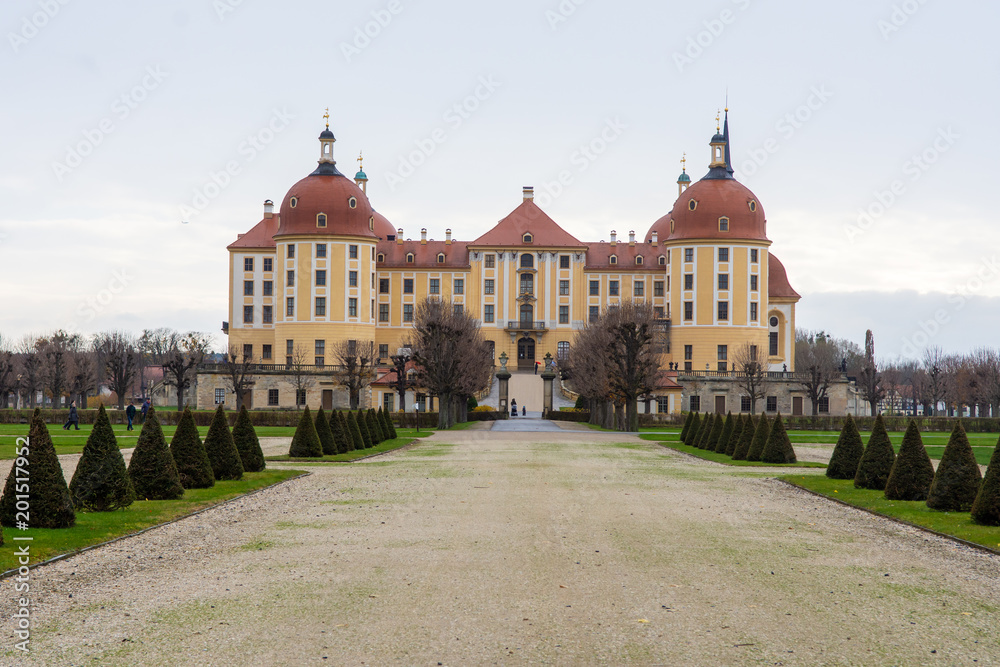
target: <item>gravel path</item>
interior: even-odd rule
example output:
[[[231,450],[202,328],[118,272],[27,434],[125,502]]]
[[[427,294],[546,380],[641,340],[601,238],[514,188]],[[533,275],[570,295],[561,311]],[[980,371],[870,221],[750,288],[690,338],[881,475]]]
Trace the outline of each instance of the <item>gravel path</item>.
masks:
[[[803,493],[763,477],[762,472],[708,465],[629,436],[573,430],[556,433],[505,433],[471,430],[436,434],[411,449],[347,466],[308,466],[314,474],[123,542],[32,571],[35,628],[30,659],[0,653],[0,663],[52,665],[287,665],[654,664],[677,665],[987,665],[1000,663],[1000,635],[995,624],[1000,603],[1000,559]],[[14,595],[7,580],[0,596],[0,617],[11,617]],[[15,641],[6,621],[4,650]]]

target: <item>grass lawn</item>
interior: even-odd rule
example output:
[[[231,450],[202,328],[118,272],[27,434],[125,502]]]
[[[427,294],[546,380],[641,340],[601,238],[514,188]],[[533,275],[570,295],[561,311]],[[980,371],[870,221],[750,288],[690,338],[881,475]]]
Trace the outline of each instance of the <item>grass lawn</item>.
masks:
[[[703,459],[733,466],[748,467],[788,467],[811,468],[827,468],[826,464],[811,462],[800,462],[792,464],[773,464],[754,461],[734,461],[728,455],[703,450],[676,442],[664,441],[648,436],[639,436],[643,439],[657,440],[665,447]]]
[[[376,454],[392,451],[410,444],[417,438],[429,436],[434,432],[423,428],[418,435],[414,429],[396,429],[399,437],[384,441],[371,448],[352,451],[347,453],[313,458],[293,458],[287,455],[264,457],[268,461],[286,461],[319,463],[324,462],[349,462]]]
[[[237,481],[219,481],[211,489],[187,489],[182,498],[176,500],[154,501],[141,500],[124,509],[112,512],[77,512],[75,526],[67,529],[39,529],[19,530],[4,527],[5,544],[0,549],[0,572],[19,567],[14,551],[25,545],[29,545],[32,564],[132,533],[172,520],[245,494],[251,491],[273,485],[300,474],[304,471],[283,469],[244,474],[244,479]],[[20,537],[27,536],[33,537],[32,541],[13,541],[14,536]]]
[[[1000,551],[1000,527],[982,526],[972,523],[969,513],[943,512],[929,509],[924,501],[888,501],[882,491],[855,489],[852,480],[833,480],[821,475],[786,475],[779,479],[830,498],[894,519],[903,521],[985,546],[995,551]]]

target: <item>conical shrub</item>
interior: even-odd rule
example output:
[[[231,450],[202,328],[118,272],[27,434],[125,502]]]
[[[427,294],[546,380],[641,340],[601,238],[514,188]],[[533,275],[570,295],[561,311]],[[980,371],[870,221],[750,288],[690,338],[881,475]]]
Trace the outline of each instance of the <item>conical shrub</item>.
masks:
[[[965,430],[960,421],[956,421],[949,441],[945,448],[931,484],[927,500],[928,507],[936,510],[965,512],[970,510],[979,492],[982,480],[982,474],[967,438]]]
[[[770,424],[766,414],[762,413],[758,421],[753,438],[748,449],[746,457],[746,461],[760,461],[762,453],[770,433]]]
[[[826,471],[826,476],[833,479],[853,480],[856,475],[859,463],[864,452],[864,446],[855,421],[849,413],[845,420]]]
[[[246,407],[242,405],[232,432],[233,440],[238,452],[245,472],[260,472],[266,469],[266,464],[259,440]]]
[[[298,425],[292,439],[289,452],[289,456],[296,458],[316,458],[324,456],[322,446],[308,406],[306,406],[303,411]]]
[[[699,444],[699,448],[703,450],[707,450],[712,437],[712,433],[715,431],[718,418],[717,414],[711,413],[713,414],[708,415],[708,421],[702,438]],[[721,426],[719,426],[719,430],[721,431]]]
[[[395,429],[388,411],[385,411],[380,408],[379,414],[381,416],[385,431],[389,439],[396,439],[397,435]]]
[[[752,415],[747,414],[744,418],[744,426],[739,439],[732,456],[733,460],[746,460],[756,429]]]
[[[689,428],[686,438],[681,441],[688,446],[693,446],[693,444],[696,440],[699,434],[702,425],[700,413],[696,412],[693,412],[692,422]]]
[[[910,420],[885,488],[885,497],[890,500],[920,501],[926,500],[934,474],[934,468],[922,442],[919,430],[914,420]]]
[[[697,442],[693,445],[700,449],[704,449],[714,424],[714,416],[707,413],[705,413],[702,418],[702,426],[698,435]]]
[[[854,481],[855,488],[860,488],[884,491],[893,465],[895,461],[895,453],[883,423],[882,415],[878,414],[866,447],[858,466]]]
[[[725,454],[725,452],[734,429],[734,420],[730,411],[726,417],[718,441],[714,450],[716,453]]]
[[[220,404],[215,413],[204,442],[205,447],[216,480],[237,480],[242,479],[244,471],[240,455],[235,444],[222,403]]]
[[[330,420],[331,431],[333,432],[338,454],[343,454],[353,450],[353,441],[347,430],[346,422],[343,414],[340,410],[335,410],[331,413]]]
[[[689,445],[698,449],[701,441],[705,434],[705,430],[708,424],[708,415],[700,413],[698,415],[698,428],[694,431],[693,436]]]
[[[179,498],[183,495],[184,489],[180,481],[174,460],[167,445],[158,419],[155,414],[155,410],[151,408],[148,412],[129,463],[128,472],[137,497],[141,499],[154,500],[167,500]]]
[[[92,430],[87,440],[69,487],[72,502],[77,509],[93,511],[111,511],[131,505],[135,500],[135,492],[130,481],[124,459],[120,451],[109,418],[101,404]]]
[[[771,425],[766,443],[762,451],[760,460],[765,463],[780,464],[796,463],[797,459],[792,445],[788,436],[779,411]]]
[[[365,448],[364,440],[356,418],[353,412],[348,411],[346,415],[348,430],[352,440],[353,450],[360,450]]]
[[[706,443],[705,448],[708,451],[714,452],[716,448],[724,427],[724,419],[718,412],[714,417],[712,430]]]
[[[367,427],[367,422],[365,418],[365,413],[359,408],[356,414],[356,422],[362,437],[363,447],[365,449],[371,448],[373,445],[371,437]]]
[[[335,455],[337,452],[334,436],[328,420],[322,407],[321,406],[316,415],[315,422],[315,426],[321,445],[323,455]]]
[[[381,434],[381,431],[378,425],[375,421],[373,409],[369,409],[365,414],[366,423],[373,446],[377,445],[384,439]]]
[[[72,500],[53,444],[40,410],[36,408],[31,419],[27,444],[22,440],[16,443],[15,453],[22,453],[13,462],[0,503],[0,524],[14,528],[24,516],[18,516],[17,501],[28,500],[27,528],[67,528],[75,525],[75,513]],[[16,498],[21,490],[17,486],[29,485],[26,498]]]
[[[693,421],[693,412],[689,411],[686,416],[679,438],[680,442],[685,443],[687,438],[687,435]]]
[[[1000,441],[999,439],[993,453],[985,476],[971,510],[971,517],[974,522],[981,525],[1000,526]]]
[[[724,453],[728,456],[733,457],[737,446],[740,440],[744,426],[744,417],[742,414],[738,414],[734,419],[734,426]]]
[[[205,447],[200,437],[192,415],[189,409],[185,408],[170,444],[170,450],[173,457],[181,484],[185,489],[196,488],[209,488],[215,485],[215,475]]]

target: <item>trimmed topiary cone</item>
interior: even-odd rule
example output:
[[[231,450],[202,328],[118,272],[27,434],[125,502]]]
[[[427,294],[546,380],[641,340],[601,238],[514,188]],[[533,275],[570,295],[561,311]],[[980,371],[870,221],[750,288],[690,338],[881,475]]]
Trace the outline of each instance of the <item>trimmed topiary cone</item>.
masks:
[[[15,527],[18,521],[25,520],[29,528],[67,528],[75,525],[75,514],[72,500],[53,444],[40,410],[36,408],[31,419],[27,443],[23,439],[17,442],[15,452],[20,451],[25,461],[14,460],[0,502],[0,525]],[[29,485],[27,517],[17,515],[18,485]],[[22,451],[27,446],[27,452]]]
[[[323,450],[314,421],[311,416],[308,406],[306,406],[301,416],[290,446],[289,456],[296,458],[317,458],[323,456]]]
[[[185,408],[170,444],[170,450],[173,457],[181,484],[185,489],[196,488],[209,488],[215,485],[215,475],[205,447],[199,435],[190,410]]]
[[[702,439],[699,446],[703,450],[708,450],[712,439],[712,435],[718,427],[718,432],[721,433],[721,424],[716,425],[719,421],[719,415],[712,413],[709,417],[708,425],[707,425]]]
[[[771,425],[766,443],[762,451],[760,460],[765,463],[781,464],[796,463],[797,459],[792,445],[788,436],[779,412]]]
[[[365,413],[366,423],[373,445],[377,445],[384,440],[379,425],[376,423],[374,410],[370,409]]]
[[[724,418],[719,414],[717,412],[713,420],[713,425],[707,441],[704,448],[708,451],[714,452],[721,436],[722,431],[724,427]]]
[[[704,449],[710,436],[711,431],[714,426],[714,416],[707,413],[705,413],[702,422],[702,427],[698,436],[698,439],[694,446],[700,449]]]
[[[970,510],[979,492],[982,480],[982,474],[968,441],[965,430],[960,421],[956,421],[949,441],[945,448],[930,487],[927,499],[927,506],[936,510],[965,512]]]
[[[999,439],[990,460],[987,471],[971,510],[971,518],[975,523],[983,525],[1000,526],[1000,441]]]
[[[700,413],[694,411],[692,419],[692,422],[687,434],[687,438],[682,441],[686,446],[693,446],[693,444],[696,440],[702,425]]]
[[[150,408],[129,463],[128,472],[138,498],[150,500],[169,500],[181,497],[184,493],[173,457],[170,452],[154,409]]]
[[[364,412],[359,408],[355,416],[357,425],[362,437],[363,444],[362,448],[366,449],[371,448],[373,444],[370,433],[368,432],[367,423]]]
[[[237,449],[231,432],[228,426],[228,421],[221,403],[215,413],[204,442],[205,447],[216,480],[237,480],[242,479],[244,471],[240,455]]]
[[[335,455],[337,451],[335,439],[328,420],[322,407],[318,410],[314,423],[320,442],[323,455]]]
[[[397,437],[394,426],[388,413],[380,407],[379,412],[379,417],[382,419],[383,429],[386,434],[388,439],[394,439]]]
[[[740,440],[745,423],[743,414],[738,414],[734,419],[734,426],[724,453],[728,456],[733,457],[737,446]]]
[[[864,445],[853,417],[848,414],[839,436],[826,471],[826,477],[833,479],[853,480],[856,475],[859,463],[864,453]]]
[[[926,500],[934,474],[934,468],[922,442],[919,430],[914,420],[910,420],[899,451],[886,484],[885,497],[890,500],[920,501]]]
[[[69,486],[72,501],[76,509],[94,511],[112,511],[131,505],[136,499],[135,492],[130,481],[124,459],[120,451],[109,418],[101,404],[91,433],[88,438]]]
[[[685,419],[679,439],[681,443],[686,443],[687,435],[693,421],[693,413],[689,411]]]
[[[260,472],[266,469],[266,462],[259,441],[245,404],[240,410],[238,417],[232,431],[233,440],[239,455],[245,472]]]
[[[729,412],[726,417],[718,441],[714,450],[716,453],[725,454],[726,449],[733,433],[734,427],[734,421],[731,412]]]
[[[868,444],[859,463],[854,482],[856,488],[872,489],[884,491],[892,468],[895,462],[895,453],[889,438],[886,432],[881,413],[876,420],[869,438]]]
[[[762,453],[767,441],[770,431],[770,424],[766,414],[762,413],[755,429],[753,438],[749,446],[746,456],[746,461],[760,461]]]
[[[353,441],[348,432],[346,422],[343,414],[340,410],[335,410],[331,413],[330,420],[330,426],[334,436],[338,454],[346,453],[353,450]]]
[[[733,460],[746,460],[755,432],[756,426],[751,415],[744,416],[744,426],[737,443],[732,456]]]
[[[353,412],[348,411],[346,415],[348,430],[352,440],[353,450],[360,450],[365,448],[364,440],[356,418]]]

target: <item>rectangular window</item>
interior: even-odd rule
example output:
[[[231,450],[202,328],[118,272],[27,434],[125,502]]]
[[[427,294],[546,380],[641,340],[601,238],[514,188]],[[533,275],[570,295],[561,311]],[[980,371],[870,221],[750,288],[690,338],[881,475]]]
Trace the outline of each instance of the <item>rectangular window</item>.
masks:
[[[690,411],[695,412],[700,412],[700,396],[689,396],[689,405]],[[685,370],[690,370],[689,368]]]
[[[756,360],[757,358],[757,346],[755,345],[751,345],[749,349],[750,353],[749,356],[751,360]]]
[[[379,359],[386,360],[389,358],[389,348],[388,344],[379,344],[378,351]]]
[[[316,278],[316,286],[326,286],[326,270],[318,270],[315,272]]]
[[[717,360],[722,361],[726,361],[728,358],[728,345],[717,345]]]
[[[225,388],[216,388],[214,392],[215,400],[215,404],[223,404],[225,401]]]
[[[433,278],[429,280],[429,294],[440,294],[440,279]]]
[[[414,306],[411,304],[403,304],[403,322],[413,322],[414,314]]]
[[[358,259],[358,245],[349,245],[349,259]]]
[[[557,359],[561,361],[565,361],[568,357],[570,349],[570,345],[569,341],[559,341],[557,344]]]
[[[644,296],[644,281],[639,281],[634,283],[634,296],[639,297]]]
[[[767,396],[766,399],[766,412],[777,412],[777,396]]]
[[[286,286],[291,287],[295,285],[295,270],[288,270],[286,277]]]
[[[286,355],[290,355],[294,354],[294,341],[292,340],[286,340]]]
[[[484,305],[484,322],[489,323],[494,323],[494,306],[490,304]]]
[[[327,244],[316,244],[316,258],[327,258]]]
[[[246,257],[248,258],[244,258],[244,271],[251,272],[254,270],[254,258],[250,257]]]
[[[485,268],[495,268],[495,254],[485,254]]]
[[[286,317],[294,317],[294,297],[286,297]]]
[[[273,307],[270,305],[264,305],[262,311],[262,322],[265,324],[269,324],[273,323]]]
[[[252,305],[248,306],[243,306],[243,323],[253,323],[253,306]]]
[[[654,316],[658,319],[664,319],[664,308],[661,306],[654,306]]]
[[[599,319],[599,306],[589,306],[589,321],[592,323]]]
[[[741,412],[748,413],[751,411],[751,401],[749,396],[741,396]]]
[[[294,258],[295,256],[295,244],[289,244],[287,247],[287,258]]]
[[[464,307],[463,304],[453,304],[453,314],[457,315],[461,315],[464,311]]]
[[[268,257],[263,259],[263,272],[269,272],[273,271],[273,258]]]
[[[278,406],[279,402],[279,394],[278,389],[268,389],[268,406]]]
[[[750,321],[758,321],[758,304],[755,302],[751,302],[750,307]]]
[[[326,315],[326,297],[315,297],[315,315],[321,317]]]
[[[316,356],[325,356],[325,340],[314,340],[314,352]]]
[[[751,263],[757,263],[758,261],[758,250],[756,249],[751,249],[750,252]]]
[[[306,404],[306,389],[296,390],[296,404],[301,406]]]
[[[687,373],[692,371],[692,362],[688,361],[684,362],[684,369]]]
[[[403,280],[403,294],[414,294],[414,280],[411,278],[407,278]]]
[[[570,255],[560,255],[560,269],[570,269]]]
[[[684,320],[689,321],[693,320],[693,302],[687,300],[684,304]]]
[[[254,292],[254,281],[250,280],[244,280],[244,296],[253,296]]]
[[[725,321],[729,319],[729,314],[728,307],[729,303],[726,301],[719,301],[717,310],[718,320]]]
[[[684,262],[693,262],[694,256],[694,248],[684,248]]]
[[[272,344],[262,344],[262,359],[267,360],[271,360],[273,355],[272,348]]]
[[[243,359],[246,361],[251,361],[253,358],[253,344],[243,344]]]
[[[693,274],[684,274],[684,290],[693,290],[693,284],[694,278]]]
[[[693,359],[693,345],[684,345],[684,359],[689,361]]]
[[[656,398],[657,412],[664,414],[669,412],[669,397],[663,396],[657,396]]]
[[[654,281],[654,296],[659,297],[664,296],[664,281]]]
[[[600,292],[599,291],[599,281],[595,280],[591,280],[589,283],[589,296],[598,296]]]
[[[830,410],[829,407],[829,397],[827,396],[819,398],[817,406],[818,408],[818,413],[823,414],[828,414]]]
[[[569,295],[569,280],[559,280],[559,294],[565,296]]]
[[[559,306],[559,324],[569,324],[569,306]]]
[[[348,283],[349,287],[358,287],[358,271],[349,271],[349,281]]]
[[[349,298],[348,307],[348,317],[358,317],[358,298]]]
[[[389,413],[393,412],[394,408],[394,399],[395,395],[391,392],[384,392],[383,395],[383,408],[384,412]]]
[[[729,274],[718,274],[718,290],[723,291],[727,291],[729,288]]]
[[[494,295],[494,279],[485,279],[484,284],[484,294],[489,295]]]
[[[619,281],[613,280],[609,282],[609,296],[619,296]]]
[[[455,279],[454,284],[453,293],[457,295],[464,294],[464,279]]]
[[[729,262],[729,248],[718,248],[718,262]]]
[[[722,372],[727,372],[728,368],[727,366],[727,362],[723,361],[719,361],[718,363],[717,361],[717,371]]]
[[[751,291],[758,291],[758,275],[750,275],[750,287]]]
[[[390,304],[386,303],[381,303],[383,304],[379,304],[379,322],[389,322],[389,310]]]
[[[390,279],[386,278],[379,278],[379,294],[388,294],[390,290]]]
[[[263,281],[262,290],[263,296],[273,296],[273,281],[267,280],[269,281]]]
[[[769,332],[769,356],[778,356],[778,332]]]

